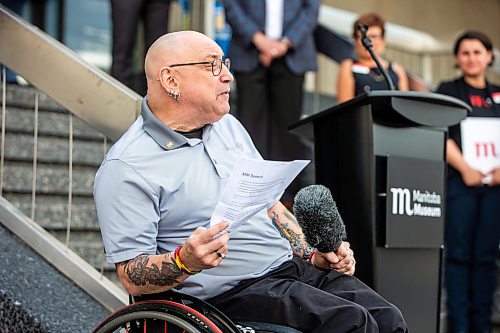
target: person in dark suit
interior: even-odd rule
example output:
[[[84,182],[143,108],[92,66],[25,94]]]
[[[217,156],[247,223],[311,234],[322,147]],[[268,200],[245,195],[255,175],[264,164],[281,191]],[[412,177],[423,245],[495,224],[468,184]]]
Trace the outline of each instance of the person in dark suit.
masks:
[[[229,52],[236,80],[237,90],[237,106],[236,115],[248,130],[256,146],[264,158],[273,160],[312,159],[312,144],[304,139],[288,133],[288,125],[300,119],[302,111],[304,73],[317,70],[316,49],[313,36],[317,21],[320,0],[296,0],[276,1],[256,0],[252,1],[240,0],[223,0],[227,20],[232,29],[232,36]],[[288,189],[283,200],[290,201],[299,188],[314,182],[312,163]]]
[[[124,84],[141,94],[145,94],[145,89],[135,82],[133,70],[133,51],[139,20],[142,20],[144,25],[144,52],[146,52],[153,42],[168,31],[168,20],[170,0],[111,0],[112,27],[112,58],[111,75]],[[145,75],[143,84],[145,87]]]

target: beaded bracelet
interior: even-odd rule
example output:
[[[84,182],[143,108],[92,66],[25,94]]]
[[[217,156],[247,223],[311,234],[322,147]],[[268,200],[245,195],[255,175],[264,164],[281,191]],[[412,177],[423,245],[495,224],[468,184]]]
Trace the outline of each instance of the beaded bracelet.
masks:
[[[178,246],[174,253],[173,259],[183,274],[184,273],[190,275],[195,275],[201,272],[201,270],[199,271],[192,271],[187,268],[181,260],[180,256],[180,252],[183,246],[181,245],[179,246]]]

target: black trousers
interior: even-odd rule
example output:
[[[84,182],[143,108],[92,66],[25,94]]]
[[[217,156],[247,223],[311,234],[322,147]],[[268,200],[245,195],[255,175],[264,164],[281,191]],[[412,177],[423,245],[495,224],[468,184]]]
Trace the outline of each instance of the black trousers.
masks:
[[[313,159],[313,143],[304,138],[299,137],[288,132],[288,126],[301,119],[303,100],[303,89],[304,75],[298,75],[291,72],[282,58],[274,60],[269,68],[261,66],[249,73],[235,72],[238,96],[237,101],[237,109],[235,115],[242,123],[249,133],[256,147],[265,159],[275,160]],[[290,194],[294,195],[301,187],[314,183],[314,168],[312,162],[290,187]]]
[[[170,0],[111,0],[111,4],[112,22],[113,26],[112,31],[113,38],[112,43],[112,62],[111,75],[129,87],[133,87],[134,80],[133,65],[133,52],[139,20],[142,20],[144,25],[144,52],[146,52],[153,42],[168,31],[168,20]]]
[[[351,332],[408,332],[407,327],[401,312],[394,306],[356,278],[333,271],[321,271],[301,258],[295,258],[269,274],[259,278],[243,281],[236,287],[208,301],[219,309],[234,321],[255,321],[272,323],[294,328],[303,332],[334,332],[338,333]]]

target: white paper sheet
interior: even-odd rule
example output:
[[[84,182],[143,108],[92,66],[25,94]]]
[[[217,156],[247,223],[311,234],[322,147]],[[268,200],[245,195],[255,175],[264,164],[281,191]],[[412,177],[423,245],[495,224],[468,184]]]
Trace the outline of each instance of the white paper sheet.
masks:
[[[241,159],[236,164],[229,178],[228,183],[213,213],[211,220],[211,226],[225,220],[230,223],[228,230],[232,230],[258,212],[265,208],[269,208],[278,201],[282,193],[303,168],[309,164],[310,160],[298,160],[287,162],[250,159]]]

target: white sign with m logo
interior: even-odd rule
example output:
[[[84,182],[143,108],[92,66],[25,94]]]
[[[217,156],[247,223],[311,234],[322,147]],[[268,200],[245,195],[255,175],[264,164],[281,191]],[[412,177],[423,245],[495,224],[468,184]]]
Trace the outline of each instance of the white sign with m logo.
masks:
[[[461,122],[461,130],[462,152],[465,161],[473,168],[487,175],[494,169],[500,167],[500,119],[488,117],[469,117]],[[491,176],[488,176],[483,179],[483,183],[489,183]]]

